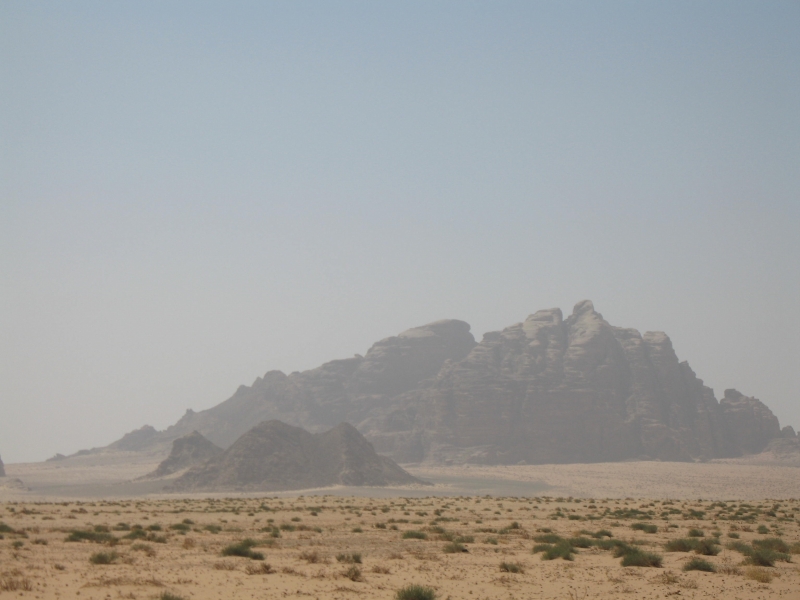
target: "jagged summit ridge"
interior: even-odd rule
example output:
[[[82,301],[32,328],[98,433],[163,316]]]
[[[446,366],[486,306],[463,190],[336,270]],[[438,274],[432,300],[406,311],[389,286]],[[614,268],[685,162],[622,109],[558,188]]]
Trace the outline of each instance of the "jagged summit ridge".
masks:
[[[761,401],[731,390],[719,401],[685,361],[680,361],[667,334],[613,326],[606,321],[589,300],[583,300],[566,318],[558,307],[537,311],[520,323],[484,335],[478,344],[465,321],[438,321],[377,342],[362,356],[328,362],[313,370],[287,375],[279,371],[270,371],[217,406],[201,412],[188,411],[180,421],[161,433],[143,429],[123,438],[126,447],[169,442],[194,430],[225,449],[255,423],[275,419],[319,433],[343,421],[352,422],[380,452],[402,462],[435,461],[515,464],[610,461],[643,458],[667,460],[698,460],[758,453],[781,434],[777,419]]]

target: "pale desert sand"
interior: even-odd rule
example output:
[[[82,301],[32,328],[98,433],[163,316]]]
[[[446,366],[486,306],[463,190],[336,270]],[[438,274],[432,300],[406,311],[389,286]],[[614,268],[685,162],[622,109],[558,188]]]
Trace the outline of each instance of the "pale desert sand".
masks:
[[[691,528],[701,529],[706,540],[718,536],[721,544],[779,537],[798,552],[800,501],[734,503],[608,500],[572,500],[554,497],[445,497],[380,499],[309,495],[292,498],[126,500],[54,503],[6,503],[0,507],[5,538],[0,541],[0,591],[0,598],[21,597],[51,599],[161,598],[164,592],[183,599],[315,598],[319,599],[394,598],[398,590],[412,583],[432,587],[441,599],[608,598],[800,598],[800,572],[791,555],[753,573],[740,552],[724,548],[717,556],[704,556],[719,572],[682,571],[683,566],[698,555],[690,552],[665,552],[664,541],[687,537]],[[663,567],[623,567],[611,549],[577,547],[571,560],[545,560],[531,549],[548,530],[567,539],[579,534],[591,541],[605,529],[613,540],[622,540],[663,556]],[[226,546],[250,538],[264,560],[222,555]],[[98,541],[66,541],[72,531],[97,532]],[[449,540],[460,541],[468,552],[447,553]],[[98,552],[112,555],[113,564],[92,564]],[[635,530],[636,524],[656,525],[657,533]],[[403,539],[411,531],[424,533],[426,539]],[[503,572],[501,563],[521,573]],[[760,524],[768,533],[757,533]]]
[[[495,467],[417,467],[410,470],[436,484],[409,488],[331,488],[313,491],[250,495],[227,493],[170,496],[126,480],[153,470],[147,461],[124,469],[110,456],[107,460],[8,465],[9,476],[22,478],[31,490],[0,489],[0,530],[0,598],[156,599],[167,593],[186,600],[233,598],[391,598],[407,584],[434,587],[440,600],[499,598],[518,600],[530,598],[800,598],[800,555],[789,554],[754,573],[743,554],[724,545],[779,537],[788,549],[800,552],[800,468],[733,464],[637,463]],[[701,529],[705,539],[719,539],[720,554],[704,557],[718,572],[682,571],[695,552],[666,552],[665,541],[687,537],[691,528]],[[662,556],[662,567],[624,567],[611,549],[591,545],[603,529],[617,539]],[[548,529],[563,538],[584,537],[592,542],[574,550],[573,560],[546,560],[531,551]],[[265,560],[221,555],[226,546],[250,538]],[[65,541],[75,531],[99,532],[99,541]],[[93,564],[89,559],[98,552],[117,553],[111,565]],[[460,537],[467,552],[446,553],[446,545]],[[337,560],[337,555],[359,553],[360,564]],[[657,526],[655,534],[632,528],[636,524]],[[420,531],[427,539],[403,538],[407,531]],[[501,570],[501,564],[522,569],[518,574]]]

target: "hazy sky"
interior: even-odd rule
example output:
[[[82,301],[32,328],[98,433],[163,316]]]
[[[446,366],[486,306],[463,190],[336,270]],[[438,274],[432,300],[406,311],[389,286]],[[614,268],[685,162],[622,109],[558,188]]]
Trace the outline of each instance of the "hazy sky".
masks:
[[[269,369],[300,370],[365,351],[378,339],[443,317],[468,320],[476,337],[520,321],[538,309],[560,306],[566,312],[585,297],[614,325],[667,331],[678,353],[718,395],[728,386],[765,400],[784,424],[800,425],[800,2],[784,2],[297,2],[45,2],[0,0],[0,454],[6,462],[32,461],[107,443],[146,423],[163,429],[189,409],[212,407]]]

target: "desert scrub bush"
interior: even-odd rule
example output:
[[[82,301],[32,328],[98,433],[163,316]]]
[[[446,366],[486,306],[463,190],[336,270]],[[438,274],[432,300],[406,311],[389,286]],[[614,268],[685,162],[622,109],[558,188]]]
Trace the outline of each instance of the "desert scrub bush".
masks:
[[[113,545],[118,542],[117,538],[107,532],[100,531],[72,530],[65,541],[68,542],[76,542],[87,541],[95,543],[103,543]]]
[[[658,527],[655,525],[647,523],[638,522],[632,524],[631,527],[632,529],[642,531],[649,534],[653,534],[658,531]]]
[[[612,532],[611,532],[607,530],[600,530],[598,531],[590,534],[593,538],[597,539],[606,538],[612,538],[613,536]]]
[[[469,551],[463,544],[456,542],[449,542],[443,546],[442,551],[449,554],[452,553],[465,553]]]
[[[589,548],[595,545],[595,541],[585,537],[579,536],[568,539],[570,544],[571,545],[576,548]]]
[[[665,550],[668,552],[689,552],[695,549],[698,543],[696,539],[686,538],[680,538],[667,541],[665,544]]]
[[[371,570],[371,572],[378,574],[390,574],[391,572],[390,568],[382,565],[374,565]]]
[[[728,538],[735,539],[739,539],[740,537],[741,536],[737,533],[733,532],[729,532],[727,535]]]
[[[263,560],[264,556],[262,553],[253,551],[252,547],[256,545],[255,541],[250,539],[246,539],[236,543],[227,546],[221,551],[222,556],[232,556],[248,558],[254,560]]]
[[[305,561],[310,564],[326,563],[328,561],[327,557],[326,557],[315,550],[309,551],[302,551],[299,556],[300,559]]]
[[[716,569],[713,564],[706,560],[702,559],[698,557],[694,557],[683,565],[683,571],[690,571],[695,570],[707,572],[716,572]]]
[[[217,534],[223,529],[220,526],[212,524],[207,524],[209,525],[205,525],[202,529],[209,532],[213,534]]]
[[[696,528],[692,528],[687,532],[688,537],[704,537],[705,533],[701,530]]]
[[[706,539],[702,539],[697,541],[694,551],[697,554],[709,556],[714,556],[718,555],[722,548],[711,540]]]
[[[485,541],[486,544],[496,545],[499,543],[498,542],[497,538],[492,537],[488,537]]]
[[[336,555],[336,559],[338,562],[352,564],[362,564],[362,555],[359,553],[341,553]]]
[[[757,533],[762,534],[768,534],[769,530],[766,526],[762,524],[757,527]]]
[[[131,550],[135,551],[139,551],[143,552],[147,556],[152,558],[156,556],[156,552],[154,548],[148,544],[140,543],[135,543],[131,546]]]
[[[426,533],[414,530],[409,530],[402,533],[402,539],[416,539],[425,540],[428,538]]]
[[[100,552],[94,553],[89,557],[89,562],[96,565],[107,565],[115,563],[119,558],[119,554],[114,551],[109,552]]]
[[[662,567],[662,557],[656,554],[635,549],[635,550],[626,554],[622,557],[621,565],[624,567],[630,566],[639,567]]]
[[[353,565],[341,574],[352,581],[357,582],[363,581],[363,577],[361,571],[357,566]]]
[[[516,573],[522,574],[524,571],[523,567],[518,563],[500,562],[499,568],[501,572]]]
[[[752,551],[752,547],[744,542],[740,541],[735,541],[733,542],[729,542],[726,546],[727,549],[736,551],[744,555],[749,555]]]
[[[749,552],[746,555],[746,562],[752,565],[764,567],[774,567],[774,564],[777,559],[777,553],[767,548],[751,548]]]
[[[791,547],[780,538],[771,537],[773,538],[766,538],[752,541],[752,546],[755,548],[766,548],[778,553],[786,554],[790,553]]]
[[[38,539],[34,539],[32,543],[36,545],[48,545],[48,540],[41,538],[36,538]]]
[[[771,582],[773,578],[773,574],[765,569],[760,567],[749,567],[745,572],[745,577],[761,583],[767,584]]]
[[[564,541],[560,536],[554,533],[548,532],[533,537],[533,540],[538,543],[549,544],[555,544]]]
[[[165,591],[159,596],[158,597],[159,600],[184,600],[184,598],[178,595]]]
[[[542,552],[542,560],[553,560],[559,558],[570,561],[574,560],[573,548],[569,542],[565,540],[561,540],[558,544],[537,544],[533,549],[533,553]]]
[[[395,595],[395,600],[435,600],[437,596],[435,590],[430,587],[414,584],[412,584],[398,590]]]

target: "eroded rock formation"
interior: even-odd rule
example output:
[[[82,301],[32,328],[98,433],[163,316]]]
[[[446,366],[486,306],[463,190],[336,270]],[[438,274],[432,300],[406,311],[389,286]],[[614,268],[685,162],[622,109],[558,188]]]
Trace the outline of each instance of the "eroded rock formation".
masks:
[[[188,411],[175,425],[160,433],[145,427],[115,443],[124,449],[165,444],[194,430],[225,449],[256,423],[274,418],[318,433],[344,420],[353,423],[379,451],[401,462],[437,461],[495,464],[614,461],[630,459],[699,460],[757,453],[782,434],[776,416],[759,400],[728,389],[720,402],[686,362],[680,362],[668,336],[662,332],[644,332],[609,325],[589,300],[578,303],[566,319],[560,309],[542,310],[501,331],[487,333],[477,344],[464,321],[439,321],[378,342],[364,356],[332,361],[312,370],[288,375],[273,370],[213,408],[199,412]]]

